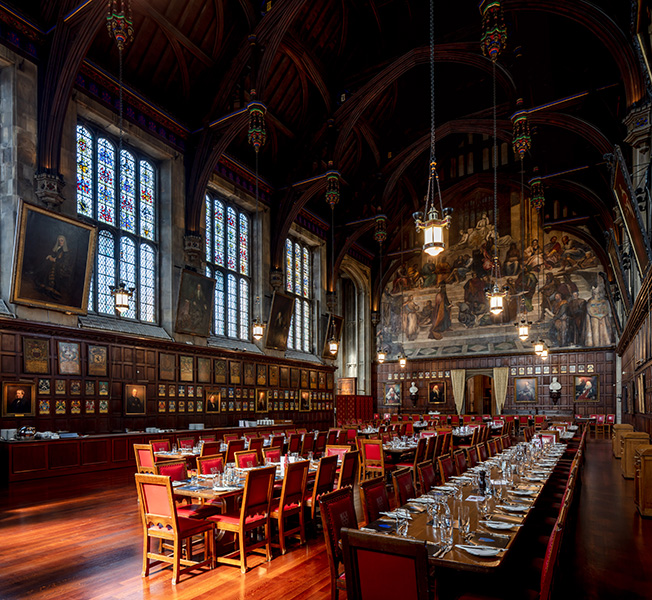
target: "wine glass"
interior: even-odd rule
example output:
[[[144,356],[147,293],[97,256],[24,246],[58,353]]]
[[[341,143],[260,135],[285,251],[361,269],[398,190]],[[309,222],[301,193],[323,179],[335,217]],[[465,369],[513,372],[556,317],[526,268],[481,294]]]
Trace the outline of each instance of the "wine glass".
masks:
[[[460,534],[466,543],[470,538],[470,512],[468,504],[463,504],[459,506],[459,526]]]

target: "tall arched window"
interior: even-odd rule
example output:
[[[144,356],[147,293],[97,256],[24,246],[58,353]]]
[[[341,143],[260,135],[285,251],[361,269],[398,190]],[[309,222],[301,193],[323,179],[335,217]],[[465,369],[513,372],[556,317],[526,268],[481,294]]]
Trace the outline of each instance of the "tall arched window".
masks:
[[[217,335],[246,340],[250,339],[250,229],[249,215],[219,198],[207,194],[205,198],[205,239],[206,275],[216,280],[214,306],[213,333]]]
[[[97,250],[89,297],[89,312],[114,315],[114,303],[109,288],[121,282],[135,291],[128,310],[123,317],[152,323],[156,321],[157,256],[158,250],[156,239],[156,170],[152,160],[130,148],[123,147],[118,158],[118,144],[103,132],[95,130],[91,125],[77,124],[77,214],[95,223],[99,230]]]
[[[312,303],[311,282],[312,278],[310,250],[305,245],[289,238],[286,241],[286,292],[295,297],[295,308],[288,337],[288,348],[311,353]]]

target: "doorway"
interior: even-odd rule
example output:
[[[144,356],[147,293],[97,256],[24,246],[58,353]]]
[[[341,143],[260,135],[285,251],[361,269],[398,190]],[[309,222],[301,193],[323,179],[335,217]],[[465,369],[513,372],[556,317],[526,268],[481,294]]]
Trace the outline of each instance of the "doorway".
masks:
[[[471,377],[466,380],[465,395],[465,412],[468,414],[475,414],[479,415],[486,414],[493,414],[494,399],[493,386],[493,378],[487,375],[482,374],[478,374]]]

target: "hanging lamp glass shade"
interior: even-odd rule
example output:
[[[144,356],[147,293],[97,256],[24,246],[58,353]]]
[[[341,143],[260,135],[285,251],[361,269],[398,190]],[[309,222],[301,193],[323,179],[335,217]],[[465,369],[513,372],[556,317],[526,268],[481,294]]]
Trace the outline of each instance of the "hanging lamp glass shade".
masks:
[[[257,318],[252,325],[252,333],[254,340],[258,341],[263,338],[264,332],[264,325]]]
[[[540,357],[544,360],[546,360],[548,357],[549,353],[548,349],[544,347],[540,355]]]
[[[544,349],[544,342],[540,339],[534,343],[534,350],[535,354],[540,356]]]
[[[498,285],[495,282],[493,286],[486,294],[489,300],[490,306],[490,312],[495,315],[499,314],[503,311],[504,305],[504,299],[506,295],[506,292],[500,289]]]
[[[386,358],[386,354],[384,351],[380,350],[379,350],[377,354],[377,361],[382,364],[385,360]]]
[[[401,368],[405,368],[407,364],[407,357],[403,354],[402,353],[399,357],[399,365]]]
[[[527,340],[529,336],[529,327],[532,323],[528,321],[523,317],[519,322],[514,324],[518,331],[518,337],[523,341]]]
[[[114,297],[115,309],[118,314],[121,315],[129,309],[129,302],[135,288],[126,288],[124,283],[120,282],[118,286],[110,286],[110,294]]]

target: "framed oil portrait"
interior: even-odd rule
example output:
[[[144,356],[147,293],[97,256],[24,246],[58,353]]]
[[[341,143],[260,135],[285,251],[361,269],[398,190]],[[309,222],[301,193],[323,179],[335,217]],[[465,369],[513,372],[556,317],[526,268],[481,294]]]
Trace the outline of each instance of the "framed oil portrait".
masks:
[[[36,383],[28,381],[23,382],[19,381],[13,382],[2,382],[2,417],[10,417],[35,416],[36,389]]]
[[[308,390],[300,390],[299,401],[299,410],[303,412],[310,411],[311,409],[311,392]]]
[[[319,389],[326,389],[326,373],[322,371],[318,371],[318,385]]]
[[[146,415],[146,385],[141,385],[125,384],[124,389],[124,407],[125,415]]]
[[[214,382],[218,384],[227,384],[227,363],[226,359],[214,359]]]
[[[297,389],[300,387],[300,370],[297,368],[291,368],[290,371],[290,387]]]
[[[266,389],[258,388],[256,389],[255,408],[255,412],[268,412],[268,406],[267,399],[268,395]]]
[[[291,319],[294,312],[294,307],[295,299],[285,294],[275,291],[272,298],[268,323],[266,328],[265,347],[283,351],[287,350],[287,341]]]
[[[301,368],[300,373],[300,387],[304,389],[309,387],[309,371]]]
[[[599,402],[599,375],[593,374],[594,375],[580,376],[575,376],[574,381],[574,394],[575,402]]]
[[[245,362],[244,365],[244,374],[243,372],[244,380],[244,385],[252,386],[255,385],[256,380],[255,371],[255,367],[253,363],[249,363]]]
[[[189,382],[193,381],[194,377],[194,356],[180,356],[179,361],[180,381]]]
[[[432,404],[442,404],[446,402],[446,380],[442,379],[440,380],[433,380],[429,381],[428,386],[428,402]]]
[[[81,375],[80,344],[76,342],[68,342],[58,341],[58,371],[60,375]]]
[[[213,301],[215,285],[215,280],[188,270],[183,270],[181,274],[177,313],[176,328],[177,332],[205,337],[209,337],[211,326]]]
[[[619,146],[615,146],[614,151],[613,173],[612,178],[612,189],[618,203],[637,264],[641,278],[644,278],[652,258],[649,239],[636,201],[633,187],[625,161]]]
[[[385,383],[384,390],[384,404],[390,406],[401,406],[401,383]]]
[[[89,287],[95,247],[96,231],[95,227],[26,203],[22,201],[19,211],[11,301],[15,303],[79,314],[87,314]]]
[[[274,387],[279,385],[279,369],[277,365],[269,365],[268,369],[268,373],[269,385]]]
[[[514,393],[515,401],[521,403],[537,403],[537,377],[517,377],[514,381]]]
[[[231,385],[240,385],[242,382],[242,361],[229,361],[229,381]]]
[[[343,323],[343,317],[330,313],[327,326],[325,333],[322,351],[322,358],[334,360],[337,358],[338,352],[331,353],[329,349],[329,342],[331,338],[335,339],[338,343],[338,351],[340,345],[339,345]]]
[[[318,376],[317,371],[310,370],[309,373],[310,389],[317,389],[318,385]]]
[[[106,377],[108,372],[108,346],[92,345],[88,345],[88,361],[87,370],[89,376],[95,376]]]
[[[267,365],[258,363],[256,365],[256,385],[261,386],[267,386]]]
[[[171,354],[159,353],[159,379],[166,381],[173,381],[175,378],[175,368],[176,364],[175,355]]]
[[[221,392],[220,388],[211,388],[206,390],[206,403],[205,408],[207,413],[219,413],[222,401]]]
[[[210,374],[211,360],[210,358],[198,357],[197,360],[197,381],[201,383],[210,383],[211,379]]]
[[[23,364],[24,372],[31,374],[49,374],[49,339],[45,338],[23,338]]]

